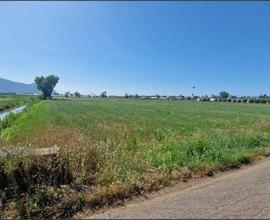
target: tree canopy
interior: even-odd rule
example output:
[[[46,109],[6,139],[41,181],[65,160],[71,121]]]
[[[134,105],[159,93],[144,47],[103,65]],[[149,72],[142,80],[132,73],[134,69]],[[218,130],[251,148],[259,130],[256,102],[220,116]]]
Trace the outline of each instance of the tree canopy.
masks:
[[[41,91],[42,91],[44,99],[51,98],[52,93],[54,88],[58,82],[60,78],[54,75],[50,75],[46,77],[43,76],[35,78],[35,82],[37,86],[37,88]]]
[[[64,95],[65,97],[69,97],[70,96],[70,92],[68,91],[66,91]]]
[[[80,93],[76,91],[74,94],[75,96],[80,98],[81,96],[81,94]]]
[[[101,93],[101,97],[106,98],[107,96],[107,92],[105,91]]]
[[[229,93],[225,91],[221,91],[219,94],[221,98],[228,98],[229,97]]]

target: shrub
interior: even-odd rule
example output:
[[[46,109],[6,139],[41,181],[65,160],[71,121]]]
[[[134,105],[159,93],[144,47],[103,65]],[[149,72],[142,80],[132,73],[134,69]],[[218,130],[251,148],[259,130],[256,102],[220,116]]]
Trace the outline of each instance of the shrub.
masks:
[[[266,99],[262,99],[261,98],[260,103],[265,104],[267,103],[267,100]]]

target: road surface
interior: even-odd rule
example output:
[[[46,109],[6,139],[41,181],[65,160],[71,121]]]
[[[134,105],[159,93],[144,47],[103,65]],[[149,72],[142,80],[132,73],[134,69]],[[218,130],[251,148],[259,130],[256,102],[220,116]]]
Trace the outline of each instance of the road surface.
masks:
[[[166,218],[237,218],[266,218],[270,219],[270,159],[264,159],[263,162],[229,173],[216,178],[209,178],[208,180],[186,189],[181,190],[140,202],[109,210],[103,213],[86,217],[89,218],[120,218],[124,219],[133,218],[157,218],[161,219]]]

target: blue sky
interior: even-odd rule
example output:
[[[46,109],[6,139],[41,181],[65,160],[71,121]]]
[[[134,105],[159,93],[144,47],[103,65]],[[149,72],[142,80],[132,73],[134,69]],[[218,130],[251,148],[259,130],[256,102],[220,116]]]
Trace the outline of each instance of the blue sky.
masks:
[[[270,2],[0,2],[0,77],[27,83],[32,83],[35,76],[53,74],[61,77],[56,89],[61,92],[68,90],[72,92],[77,90],[85,94],[94,93],[99,94],[105,90],[110,94],[122,95],[126,93],[153,94],[168,95],[177,94],[191,95],[192,91],[196,94],[216,94],[221,90],[227,90],[234,95],[255,95],[263,93],[270,94]],[[192,86],[197,86],[194,92]]]

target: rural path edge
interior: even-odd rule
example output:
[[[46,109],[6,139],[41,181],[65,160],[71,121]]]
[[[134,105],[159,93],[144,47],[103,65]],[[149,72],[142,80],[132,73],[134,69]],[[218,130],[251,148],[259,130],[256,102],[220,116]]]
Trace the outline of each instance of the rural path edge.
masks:
[[[253,166],[212,179],[208,181],[183,190],[140,202],[109,210],[103,213],[86,217],[89,218],[95,219],[114,218],[112,219],[120,218],[122,219],[147,218],[199,218],[207,219],[212,218],[241,218],[248,219],[253,218],[260,219],[265,218],[270,219],[270,159],[265,159],[264,161]]]

